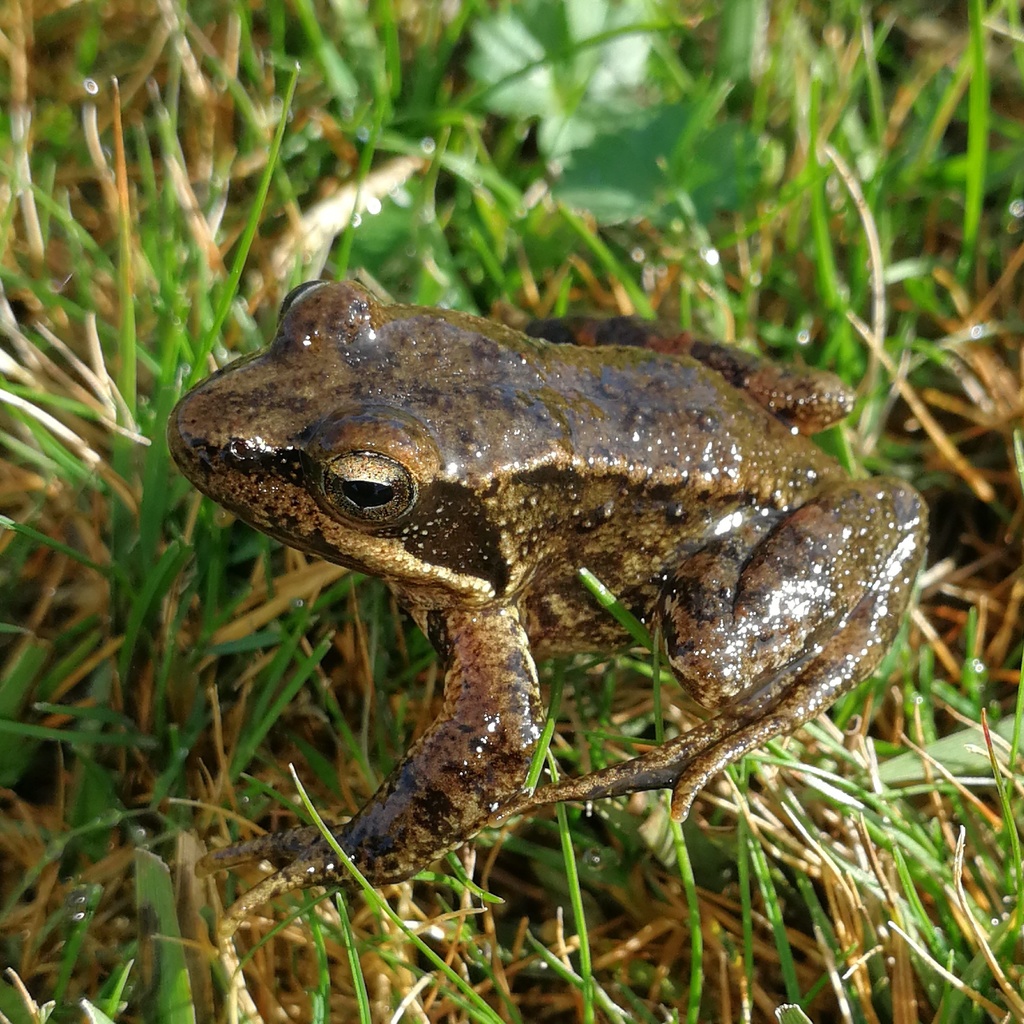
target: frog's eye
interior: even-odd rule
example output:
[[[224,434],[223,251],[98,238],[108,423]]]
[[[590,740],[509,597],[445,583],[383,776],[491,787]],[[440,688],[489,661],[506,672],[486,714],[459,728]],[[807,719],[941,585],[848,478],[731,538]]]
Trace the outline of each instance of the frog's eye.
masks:
[[[295,287],[286,295],[281,304],[279,312],[279,320],[284,318],[289,309],[295,304],[300,297],[329,283],[329,282],[318,280],[305,282]]]
[[[331,460],[325,465],[321,482],[324,495],[339,511],[363,522],[378,523],[389,523],[399,518],[411,509],[415,503],[417,492],[415,482],[407,469],[392,458],[373,451],[355,451],[343,454]]]

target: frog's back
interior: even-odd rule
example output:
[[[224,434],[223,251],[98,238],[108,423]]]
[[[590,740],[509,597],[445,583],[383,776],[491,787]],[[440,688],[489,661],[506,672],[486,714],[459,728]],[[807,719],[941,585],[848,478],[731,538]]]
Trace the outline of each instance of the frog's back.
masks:
[[[651,607],[662,575],[689,552],[755,518],[802,503],[843,472],[822,451],[698,359],[626,347],[582,348],[540,342],[514,335],[498,343],[488,337],[460,333],[435,346],[427,335],[438,327],[424,323],[416,330],[417,346],[436,355],[432,373],[412,386],[411,406],[429,416],[447,467],[487,507],[486,520],[500,540],[502,571],[492,576],[499,593],[520,592],[529,633],[538,653],[591,649],[624,640],[613,620],[593,603],[578,579],[579,568],[586,567],[636,610]]]
[[[743,390],[732,386],[717,371],[694,357],[621,346],[588,348],[548,343],[512,333],[500,342],[474,333],[439,331],[435,321],[414,327],[420,349],[431,354],[431,373],[408,380],[407,404],[428,419],[450,466],[458,467],[464,481],[482,492],[493,484],[541,487],[545,481],[576,493],[593,485],[671,503],[701,495],[705,501],[740,499],[758,504],[787,505],[818,486],[819,479],[842,474],[831,459]]]
[[[629,486],[647,490],[677,487],[723,497],[736,493],[761,503],[788,502],[835,466],[811,441],[772,413],[746,391],[732,386],[714,369],[690,356],[647,352],[631,348],[608,347],[600,349],[573,349],[560,353],[558,393],[570,431],[572,452],[586,462],[590,472],[618,475],[626,470]]]

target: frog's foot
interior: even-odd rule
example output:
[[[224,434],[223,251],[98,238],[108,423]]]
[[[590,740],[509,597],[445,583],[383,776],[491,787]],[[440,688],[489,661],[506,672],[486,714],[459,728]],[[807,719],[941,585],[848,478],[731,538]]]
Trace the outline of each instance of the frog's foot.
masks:
[[[196,869],[201,876],[258,861],[269,861],[279,869],[239,897],[230,907],[218,924],[218,937],[223,940],[231,937],[245,918],[260,906],[288,892],[311,886],[340,885],[350,890],[356,889],[354,877],[335,861],[334,852],[319,829],[313,825],[270,834],[208,853],[199,862]],[[345,826],[334,826],[339,830]]]
[[[217,923],[217,936],[222,941],[228,940],[243,922],[258,908],[284,894],[308,887],[338,885],[351,892],[357,889],[354,877],[335,861],[334,852],[316,827],[295,829],[213,852],[202,859],[197,867],[198,873],[205,874],[257,860],[268,859],[275,863],[285,856],[285,848],[294,846],[297,856],[241,895],[225,912]],[[308,836],[308,842],[302,845],[297,834]],[[265,841],[283,840],[268,848]]]

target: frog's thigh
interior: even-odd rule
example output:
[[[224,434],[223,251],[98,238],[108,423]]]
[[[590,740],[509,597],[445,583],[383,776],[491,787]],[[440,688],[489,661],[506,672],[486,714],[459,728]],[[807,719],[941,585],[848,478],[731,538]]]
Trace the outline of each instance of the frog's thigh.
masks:
[[[674,785],[673,815],[684,819],[696,793],[718,772],[747,752],[813,718],[874,669],[893,639],[923,554],[924,522],[918,494],[896,481],[875,480],[853,483],[799,510],[773,528],[744,566],[741,545],[724,541],[689,563],[689,579],[696,578],[697,597],[686,602],[674,592],[665,605],[684,610],[674,623],[688,622],[697,643],[686,643],[677,631],[674,635],[676,660],[691,687],[697,671],[715,672],[726,656],[741,659],[723,679],[696,687],[705,700],[739,690],[712,719],[638,758],[537,791],[533,805],[563,800],[589,800]],[[812,582],[822,580],[841,599],[812,609],[807,599],[817,591],[805,584],[808,575]],[[777,641],[757,622],[777,624],[783,636]],[[791,613],[788,620],[775,612],[773,592]],[[752,671],[742,658],[757,662]]]
[[[695,795],[712,776],[750,750],[809,721],[874,670],[895,636],[923,555],[924,513],[917,492],[897,481],[869,480],[852,482],[795,511],[772,531],[740,573],[735,591],[735,609],[728,623],[735,636],[728,639],[720,629],[714,634],[720,663],[734,657],[750,659],[746,665],[734,666],[726,683],[740,683],[742,692],[730,697],[728,685],[719,688],[729,702],[706,726],[706,742],[697,749],[686,735],[669,744],[662,754],[679,768],[673,803],[673,816],[684,818]],[[705,648],[695,658],[685,650],[673,661],[692,683],[694,670],[713,670]]]
[[[850,481],[779,518],[761,538],[751,538],[756,522],[733,536],[722,538],[686,560],[665,584],[660,601],[659,619],[672,666],[683,687],[703,706],[716,710],[740,701],[771,704],[774,695],[790,686],[795,675],[820,656],[866,597],[879,619],[899,617],[893,609],[896,568],[906,563],[920,519],[917,493],[893,481]],[[895,621],[863,650],[848,641],[850,658],[870,671],[896,628]]]

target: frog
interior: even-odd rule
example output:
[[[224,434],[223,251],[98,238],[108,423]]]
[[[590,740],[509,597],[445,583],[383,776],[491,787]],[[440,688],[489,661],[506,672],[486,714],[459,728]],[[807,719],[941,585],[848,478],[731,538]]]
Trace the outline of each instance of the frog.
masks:
[[[436,717],[363,806],[349,819],[328,826],[330,836],[371,887],[407,880],[487,827],[557,801],[590,801],[650,790],[671,789],[671,816],[681,822],[708,781],[747,753],[805,724],[874,672],[897,636],[925,553],[928,511],[918,490],[896,477],[854,478],[811,438],[851,412],[854,394],[832,373],[781,364],[666,324],[630,316],[539,320],[520,329],[462,312],[380,301],[354,281],[307,281],[285,296],[271,345],[218,371],[181,397],[168,422],[173,460],[195,487],[257,530],[305,553],[383,580],[439,654],[444,690]],[[527,789],[545,717],[536,663],[545,659],[626,649],[631,638],[580,580],[586,569],[659,638],[666,662],[685,693],[709,713],[703,723],[637,755],[592,772]],[[254,909],[286,892],[315,885],[358,892],[358,878],[317,826],[299,826],[212,851],[200,865],[205,873],[268,859],[277,869],[242,895],[227,914],[228,931]]]

